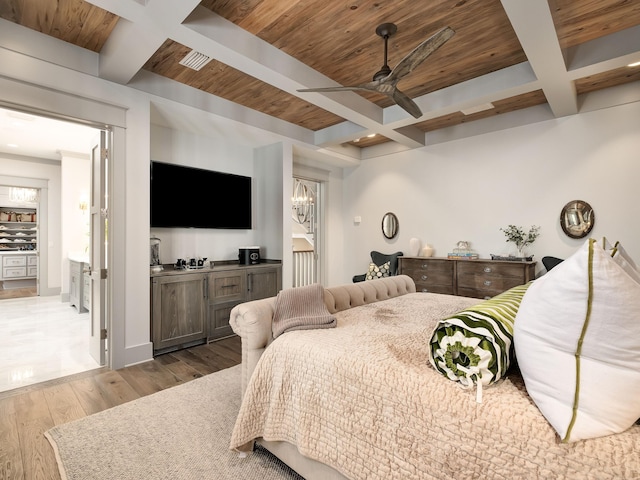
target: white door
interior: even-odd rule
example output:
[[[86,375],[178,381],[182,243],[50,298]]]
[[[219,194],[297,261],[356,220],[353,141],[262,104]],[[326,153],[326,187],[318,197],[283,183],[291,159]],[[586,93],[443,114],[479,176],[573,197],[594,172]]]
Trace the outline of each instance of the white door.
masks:
[[[91,150],[90,237],[90,305],[91,326],[90,339],[90,355],[101,365],[105,365],[107,332],[106,327],[107,309],[107,246],[108,212],[107,190],[108,168],[108,135],[106,131],[101,131]]]

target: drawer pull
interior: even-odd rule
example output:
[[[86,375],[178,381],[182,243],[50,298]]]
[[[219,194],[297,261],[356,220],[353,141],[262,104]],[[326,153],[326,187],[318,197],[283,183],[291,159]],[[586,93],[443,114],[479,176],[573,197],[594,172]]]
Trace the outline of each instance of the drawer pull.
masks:
[[[428,264],[425,263],[424,262],[421,266],[422,269],[426,269],[428,268]]]
[[[427,293],[430,291],[426,288],[422,288],[421,292],[426,293]]]
[[[240,286],[237,284],[230,284],[228,285],[222,285],[221,288],[232,288]]]
[[[426,275],[422,275],[421,278],[422,281],[427,280],[428,276]]]
[[[489,280],[485,280],[484,283],[485,286],[490,286],[492,283],[493,282]]]
[[[484,272],[487,273],[491,273],[492,269],[491,267],[484,267]]]

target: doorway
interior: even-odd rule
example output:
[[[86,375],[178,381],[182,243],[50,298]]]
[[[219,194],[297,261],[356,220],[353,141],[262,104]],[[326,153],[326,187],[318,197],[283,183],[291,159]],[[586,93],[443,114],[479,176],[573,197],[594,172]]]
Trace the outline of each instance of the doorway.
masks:
[[[89,351],[92,334],[91,309],[85,315],[69,304],[69,256],[79,255],[91,259],[90,211],[92,186],[91,181],[93,139],[101,134],[106,134],[108,130],[83,123],[41,116],[32,111],[19,113],[21,119],[34,118],[26,123],[29,133],[21,133],[35,139],[51,136],[51,128],[55,129],[59,156],[57,162],[37,153],[14,153],[0,152],[0,157],[7,158],[0,167],[0,177],[14,178],[4,174],[31,174],[47,177],[47,188],[41,190],[41,196],[48,197],[48,209],[38,209],[38,253],[40,261],[37,285],[45,286],[32,299],[13,293],[14,300],[3,301],[3,321],[8,323],[26,318],[34,320],[32,327],[23,329],[24,334],[19,342],[33,346],[21,355],[22,366],[7,361],[0,365],[0,370],[12,368],[13,385],[0,385],[4,389],[14,388],[96,368],[107,363],[104,349],[97,362],[91,359]],[[86,138],[83,151],[72,151],[65,141],[66,137]],[[66,331],[67,325],[74,325],[74,335],[67,334],[61,344],[56,331]],[[97,305],[106,306],[107,292],[104,287],[94,301]],[[37,347],[43,338],[49,337],[48,345],[56,345],[56,349]],[[98,174],[106,180],[109,170],[98,168]],[[47,131],[38,130],[39,121],[47,121]],[[106,215],[106,200],[97,209]],[[100,268],[97,275],[102,276],[107,269]],[[83,332],[82,338],[75,334],[75,330]],[[50,249],[51,242],[59,249]],[[49,226],[43,220],[52,219]],[[102,308],[104,319],[107,308]],[[58,329],[55,322],[61,322]]]
[[[293,288],[320,282],[321,274],[319,270],[322,233],[321,224],[322,184],[315,180],[293,177],[292,188],[292,220],[293,268]]]

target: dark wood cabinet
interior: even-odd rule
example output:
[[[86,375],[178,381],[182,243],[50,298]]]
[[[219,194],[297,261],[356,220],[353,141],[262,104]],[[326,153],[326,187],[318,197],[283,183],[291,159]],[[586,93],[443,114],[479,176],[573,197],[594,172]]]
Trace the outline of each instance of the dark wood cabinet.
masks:
[[[462,260],[428,257],[399,257],[399,273],[411,276],[416,284],[416,291],[450,294],[478,298],[490,298],[517,285],[521,285],[535,278],[535,261],[515,262],[495,260]]]
[[[271,297],[276,295],[281,288],[282,281],[281,278],[281,268],[274,268],[255,267],[246,269],[247,277],[247,293],[246,300],[248,301]]]
[[[206,289],[207,276],[200,273],[193,273],[184,275],[169,275],[155,277],[152,282],[152,337],[154,352],[161,352],[201,342],[207,336],[206,305],[207,294]]]
[[[415,281],[417,292],[426,292],[448,294],[455,295],[455,263],[444,259],[409,257],[399,257],[399,272],[409,276]]]
[[[214,269],[192,270],[181,270],[167,269],[161,272],[152,274],[152,319],[151,326],[154,355],[182,348],[198,343],[203,343],[234,335],[229,323],[231,309],[239,303],[277,295],[282,286],[280,263],[271,262],[256,265],[246,266],[235,263],[216,265]]]
[[[281,288],[281,265],[260,264],[233,270],[224,270],[210,274],[209,317],[209,325],[208,340],[215,340],[229,336],[233,334],[229,321],[231,309],[239,303],[275,296]]]

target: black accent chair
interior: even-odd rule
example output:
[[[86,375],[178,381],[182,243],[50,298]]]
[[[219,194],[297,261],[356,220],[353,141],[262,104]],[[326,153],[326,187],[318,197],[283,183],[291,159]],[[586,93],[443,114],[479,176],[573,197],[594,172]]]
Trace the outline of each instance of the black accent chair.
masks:
[[[541,259],[544,266],[547,271],[548,272],[563,261],[563,259],[558,258],[550,256],[546,256]]]
[[[376,251],[371,251],[370,254],[372,262],[378,266],[382,265],[388,261],[390,262],[390,276],[394,276],[397,275],[398,267],[398,257],[403,256],[403,252],[399,251],[392,254],[384,254],[380,252]],[[366,274],[356,275],[353,278],[353,283],[365,281],[366,277]]]

